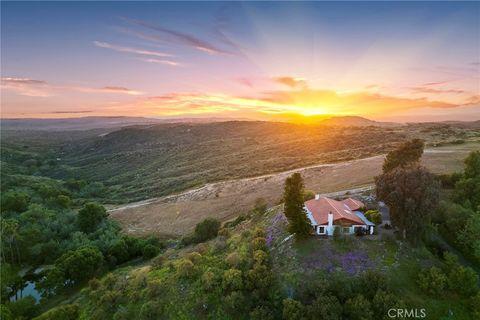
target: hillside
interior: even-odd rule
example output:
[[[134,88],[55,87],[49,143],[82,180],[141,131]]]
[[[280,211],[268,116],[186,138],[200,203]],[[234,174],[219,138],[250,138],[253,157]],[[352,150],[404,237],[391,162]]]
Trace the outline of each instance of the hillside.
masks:
[[[360,158],[382,153],[391,148],[392,144],[401,140],[401,135],[391,131],[387,136],[382,128],[329,128],[318,125],[299,125],[284,123],[254,122],[222,122],[205,124],[169,124],[127,127],[109,133],[75,139],[68,138],[53,149],[55,159],[59,159],[56,168],[49,173],[52,177],[64,179],[75,178],[98,181],[110,187],[112,200],[126,202],[170,194],[216,181],[254,176],[296,168],[314,164]],[[9,142],[19,138],[12,137]],[[29,143],[22,139],[20,143]]]
[[[334,117],[320,121],[320,123],[324,125],[335,126],[358,126],[362,127],[371,126],[390,127],[401,126],[401,124],[392,122],[380,122],[371,120],[363,117],[355,116],[338,116]]]

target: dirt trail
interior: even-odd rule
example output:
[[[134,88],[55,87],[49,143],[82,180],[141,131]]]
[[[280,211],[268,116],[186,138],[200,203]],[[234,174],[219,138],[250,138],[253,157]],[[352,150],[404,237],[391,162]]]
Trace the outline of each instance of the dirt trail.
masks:
[[[281,198],[284,180],[294,172],[300,172],[304,178],[306,189],[335,196],[347,193],[356,193],[372,190],[373,178],[381,172],[384,154],[371,157],[338,163],[315,165],[277,173],[248,178],[211,183],[199,188],[186,191],[179,194],[145,200],[113,208],[109,212],[113,218],[117,220],[123,225],[126,232],[136,234],[156,233],[166,236],[179,236],[191,231],[196,224],[207,217],[215,217],[222,220],[230,219],[251,209],[256,198],[262,197],[271,205],[278,203]],[[422,159],[422,163],[435,172],[448,172],[461,170],[465,156],[473,148],[469,146],[456,147],[451,146],[432,149],[427,149]],[[473,149],[479,149],[479,144],[474,144]]]

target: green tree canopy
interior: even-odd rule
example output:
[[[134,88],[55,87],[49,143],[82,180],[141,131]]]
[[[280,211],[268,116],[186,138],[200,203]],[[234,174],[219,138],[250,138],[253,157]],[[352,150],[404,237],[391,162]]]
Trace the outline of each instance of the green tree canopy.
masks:
[[[194,233],[194,237],[196,242],[203,242],[207,240],[211,239],[217,236],[220,227],[220,223],[221,222],[216,219],[212,218],[206,218],[206,219],[196,225]]]
[[[89,233],[94,231],[98,225],[100,223],[108,216],[105,208],[101,205],[97,203],[87,203],[78,213],[78,218],[77,218],[79,229],[86,233]]]
[[[72,251],[70,251],[62,255],[55,263],[55,267],[62,271],[66,280],[71,280],[75,282],[87,280],[95,275],[103,265],[104,259],[102,253],[96,247],[88,246]]]
[[[298,173],[295,173],[286,179],[284,189],[284,193],[283,197],[285,202],[285,207],[284,211],[289,223],[288,228],[289,232],[300,238],[303,238],[307,236],[311,233],[312,227],[304,209],[304,185],[302,176]]]
[[[388,153],[384,162],[383,167],[383,172],[387,173],[395,169],[395,168],[409,166],[407,165],[418,163],[423,153],[424,147],[424,142],[419,139],[413,139],[413,140],[405,142],[399,146],[394,150]]]
[[[398,168],[375,178],[377,198],[383,201],[389,206],[392,224],[400,230],[404,238],[408,238],[411,243],[418,243],[425,235],[430,225],[432,212],[437,208],[439,200],[439,183],[431,173],[423,167],[416,166],[405,168]]]

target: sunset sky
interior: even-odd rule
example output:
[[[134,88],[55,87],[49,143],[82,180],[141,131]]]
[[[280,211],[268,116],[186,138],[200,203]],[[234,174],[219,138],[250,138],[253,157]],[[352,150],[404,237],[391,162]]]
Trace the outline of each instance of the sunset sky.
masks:
[[[402,121],[480,120],[480,2],[468,2],[239,2],[1,2],[2,118],[50,118],[91,116],[204,117],[224,117],[275,120],[291,119],[296,115],[358,115],[377,120]]]

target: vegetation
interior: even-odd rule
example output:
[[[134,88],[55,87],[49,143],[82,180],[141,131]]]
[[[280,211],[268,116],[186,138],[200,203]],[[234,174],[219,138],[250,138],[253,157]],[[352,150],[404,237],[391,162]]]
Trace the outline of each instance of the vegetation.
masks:
[[[377,225],[381,225],[382,223],[382,217],[381,213],[377,210],[367,210],[365,213],[365,217],[370,221],[376,224]]]
[[[440,233],[449,243],[461,251],[475,265],[480,266],[480,227],[480,209],[478,200],[478,190],[480,190],[480,152],[476,151],[469,154],[465,161],[465,168],[464,172],[454,174],[456,182],[452,193],[442,201],[439,208],[433,216],[433,221],[437,226]]]
[[[389,206],[392,223],[399,230],[402,235],[403,239],[407,239],[412,243],[417,244],[421,241],[427,239],[429,229],[431,222],[431,216],[437,207],[440,199],[439,190],[439,184],[434,175],[430,173],[427,169],[418,165],[418,161],[423,151],[423,142],[417,140],[413,140],[402,145],[388,154],[385,161],[383,174],[375,178],[377,198],[383,201]]]
[[[284,199],[285,215],[289,222],[289,232],[299,238],[304,238],[311,234],[312,230],[312,227],[306,215],[304,208],[304,186],[302,177],[299,173],[295,173],[286,179],[285,183],[283,199]]]

